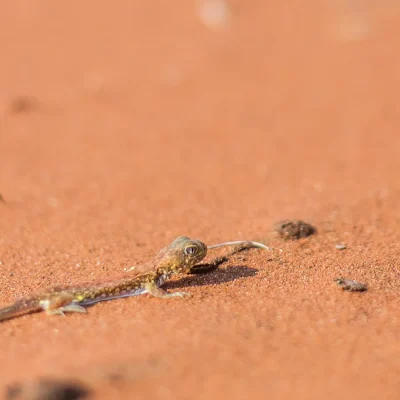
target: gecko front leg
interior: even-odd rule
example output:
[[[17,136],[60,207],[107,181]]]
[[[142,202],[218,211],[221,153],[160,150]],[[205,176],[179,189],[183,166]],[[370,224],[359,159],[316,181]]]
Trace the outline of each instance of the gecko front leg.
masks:
[[[40,305],[45,312],[49,315],[64,315],[64,312],[75,312],[86,313],[87,311],[85,308],[77,304],[74,304],[73,301],[75,298],[72,294],[62,293],[48,299],[44,299],[40,301]]]
[[[191,296],[189,293],[185,292],[173,292],[169,293],[166,291],[162,289],[153,283],[147,283],[145,286],[146,291],[150,294],[156,297],[161,298],[181,297],[181,298],[185,297],[189,297]]]

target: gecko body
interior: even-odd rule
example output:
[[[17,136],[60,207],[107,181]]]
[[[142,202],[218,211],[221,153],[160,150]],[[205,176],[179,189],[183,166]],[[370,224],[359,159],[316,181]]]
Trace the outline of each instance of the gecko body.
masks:
[[[211,264],[206,268],[196,265],[207,256],[207,249],[211,249],[224,246],[238,246],[231,254],[246,248],[255,247],[270,249],[269,247],[257,242],[242,241],[221,243],[216,245],[208,246],[198,240],[192,240],[185,236],[179,236],[170,245],[164,248],[151,260],[141,266],[135,268],[134,272],[130,277],[125,276],[120,279],[98,283],[90,283],[77,286],[58,286],[52,287],[29,297],[21,299],[10,305],[0,309],[0,321],[13,318],[34,312],[44,311],[48,314],[58,314],[62,315],[66,312],[86,312],[86,306],[102,301],[139,295],[147,293],[159,298],[183,297],[191,295],[185,292],[167,292],[160,287],[174,274],[185,273],[199,273],[215,267]]]

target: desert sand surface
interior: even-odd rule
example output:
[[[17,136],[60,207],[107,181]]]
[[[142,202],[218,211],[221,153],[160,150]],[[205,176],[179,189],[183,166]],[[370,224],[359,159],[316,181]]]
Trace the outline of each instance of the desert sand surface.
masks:
[[[399,399],[400,387],[400,50],[400,6],[394,1],[214,1],[102,1],[66,2],[17,0],[0,3],[0,159],[0,307],[50,285],[100,281],[124,274],[127,268],[146,262],[177,236],[184,235],[212,244],[228,240],[258,240],[275,248],[270,252],[257,249],[237,254],[211,274],[178,276],[164,286],[168,291],[185,290],[193,295],[188,299],[158,299],[147,295],[98,303],[86,313],[52,317],[40,312],[0,323],[0,390],[4,395],[9,385],[33,382],[41,377],[78,380],[91,389],[94,399],[387,399]],[[284,240],[274,233],[274,223],[283,219],[301,219],[317,226],[318,234],[298,240]],[[341,290],[332,280],[341,276],[367,283],[370,290],[359,294]],[[222,248],[208,256],[225,254]]]

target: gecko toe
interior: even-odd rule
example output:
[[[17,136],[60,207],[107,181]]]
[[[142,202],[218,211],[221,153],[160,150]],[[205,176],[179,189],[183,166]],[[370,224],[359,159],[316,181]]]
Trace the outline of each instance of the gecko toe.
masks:
[[[45,310],[47,315],[56,315],[65,316],[65,315],[62,309],[54,309],[52,310]]]
[[[46,310],[47,315],[60,315],[65,316],[66,311],[67,312],[72,312],[87,313],[87,309],[83,307],[76,304],[71,304],[64,306],[54,309]]]
[[[61,307],[61,311],[64,312],[72,312],[87,313],[87,309],[86,308],[81,306],[77,304],[71,304]]]
[[[176,296],[178,296],[182,298],[186,298],[185,297],[187,298],[191,297],[191,294],[186,292],[175,292]]]

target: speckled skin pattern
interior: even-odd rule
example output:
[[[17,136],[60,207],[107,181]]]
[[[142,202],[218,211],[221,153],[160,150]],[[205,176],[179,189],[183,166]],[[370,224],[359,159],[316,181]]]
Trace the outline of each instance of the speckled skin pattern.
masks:
[[[168,293],[159,287],[173,274],[189,272],[191,268],[205,257],[207,253],[207,246],[200,241],[181,236],[177,238],[168,246],[164,248],[149,262],[135,269],[134,274],[128,277],[117,280],[99,283],[76,286],[55,286],[33,296],[19,300],[7,307],[0,309],[0,321],[12,318],[29,313],[45,310],[49,314],[62,314],[66,312],[86,312],[84,306],[101,301],[149,293],[154,296],[164,298],[189,296],[184,292],[178,292]]]

